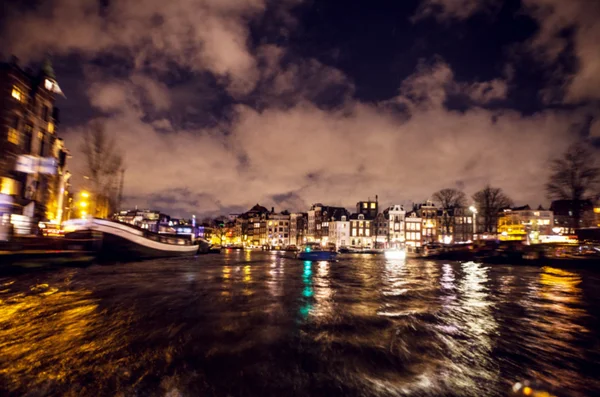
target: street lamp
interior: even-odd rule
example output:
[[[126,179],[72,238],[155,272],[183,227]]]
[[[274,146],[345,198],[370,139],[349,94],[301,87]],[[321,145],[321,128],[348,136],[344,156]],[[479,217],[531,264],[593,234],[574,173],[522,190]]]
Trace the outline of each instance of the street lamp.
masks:
[[[475,240],[476,234],[476,217],[478,212],[475,206],[473,205],[472,204],[469,208],[473,215],[473,240]]]

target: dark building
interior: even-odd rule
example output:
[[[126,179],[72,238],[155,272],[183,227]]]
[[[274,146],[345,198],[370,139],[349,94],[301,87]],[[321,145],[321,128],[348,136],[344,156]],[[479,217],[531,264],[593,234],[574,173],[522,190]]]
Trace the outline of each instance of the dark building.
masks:
[[[319,203],[317,204],[313,204],[308,212],[308,218],[307,216],[308,223],[307,238],[308,240],[321,242],[329,238],[329,222],[341,220],[341,216],[349,216],[349,213],[344,207],[326,206]]]
[[[378,198],[377,195],[375,201],[371,201],[370,199],[366,201],[361,201],[356,204],[356,214],[363,214],[365,217],[365,219],[374,220],[377,216],[379,212],[378,209]]]
[[[15,58],[9,63],[0,63],[0,191],[3,195],[10,196],[10,205],[0,208],[0,212],[33,216],[34,219],[59,221],[63,219],[65,186],[68,176],[66,165],[67,151],[62,140],[57,135],[58,109],[54,107],[55,95],[60,92],[50,61],[46,61],[40,71],[35,74],[19,67]]]
[[[308,213],[290,213],[289,240],[289,244],[292,245],[298,246],[304,243],[308,225]]]
[[[266,237],[267,217],[269,213],[268,209],[257,204],[248,211],[240,215],[236,221],[237,226],[236,227],[241,235],[242,243],[246,245],[259,246],[265,244]]]
[[[382,213],[380,213],[376,216],[373,228],[374,232],[374,248],[386,248],[388,244],[389,238],[389,229],[388,225],[389,213],[389,209],[387,209]]]
[[[438,236],[441,236],[442,242],[451,243],[465,242],[473,239],[474,232],[473,223],[473,214],[468,208],[460,207],[451,208],[438,210],[438,219],[437,224],[438,232]]]
[[[589,227],[594,226],[594,207],[592,201],[588,200],[583,200],[577,203],[571,200],[556,200],[551,203],[550,210],[554,215],[554,227],[561,228],[561,232],[565,234],[575,234],[575,230],[584,227]],[[576,213],[579,212],[579,218],[578,225],[576,225]]]

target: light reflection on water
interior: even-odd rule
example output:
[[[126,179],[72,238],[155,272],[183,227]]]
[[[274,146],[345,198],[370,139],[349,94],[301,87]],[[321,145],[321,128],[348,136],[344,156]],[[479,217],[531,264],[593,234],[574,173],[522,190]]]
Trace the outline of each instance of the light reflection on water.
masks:
[[[344,255],[338,262],[303,262],[271,253],[230,251],[218,256],[149,262],[0,277],[0,394],[71,395],[183,395],[333,395],[356,396],[420,395],[505,396],[514,382],[533,378],[563,391],[562,395],[593,395],[600,387],[595,372],[599,366],[600,278],[596,273],[584,271],[425,261],[412,259],[390,260],[377,256]]]

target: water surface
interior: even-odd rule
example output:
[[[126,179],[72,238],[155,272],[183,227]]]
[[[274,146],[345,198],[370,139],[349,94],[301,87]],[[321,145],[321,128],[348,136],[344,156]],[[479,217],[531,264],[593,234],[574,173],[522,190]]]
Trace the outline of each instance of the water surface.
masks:
[[[345,256],[335,263],[297,261],[272,253],[233,251],[222,254],[186,259],[158,260],[127,264],[0,275],[0,389],[3,395],[58,396],[269,396],[317,395],[340,396],[504,396],[515,382],[530,379],[546,383],[566,396],[586,396],[600,393],[600,274],[588,271],[415,260],[388,260],[380,256]]]

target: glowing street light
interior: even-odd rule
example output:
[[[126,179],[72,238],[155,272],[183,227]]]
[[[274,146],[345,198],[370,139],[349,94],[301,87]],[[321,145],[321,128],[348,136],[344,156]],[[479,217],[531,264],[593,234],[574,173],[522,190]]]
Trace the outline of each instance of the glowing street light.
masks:
[[[86,198],[90,197],[89,196],[89,193],[85,191],[82,191],[81,193],[81,197]]]

